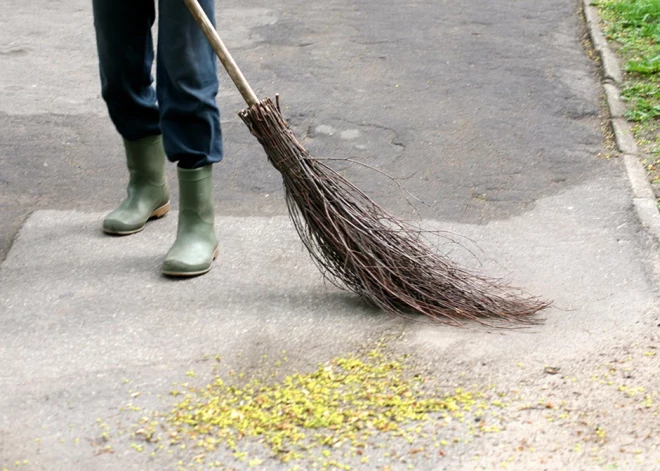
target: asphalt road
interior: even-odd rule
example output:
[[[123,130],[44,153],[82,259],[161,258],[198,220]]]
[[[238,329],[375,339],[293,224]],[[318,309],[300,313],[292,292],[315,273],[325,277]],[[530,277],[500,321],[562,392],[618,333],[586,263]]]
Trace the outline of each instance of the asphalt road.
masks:
[[[218,5],[218,29],[260,97],[279,93],[290,123],[314,157],[356,159],[389,175],[419,200],[416,214],[396,184],[379,173],[345,161],[335,166],[395,215],[420,218],[425,226],[460,233],[483,261],[481,269],[555,302],[535,329],[510,332],[451,328],[406,321],[373,311],[351,295],[325,286],[287,221],[280,180],[236,114],[243,104],[223,73],[220,97],[227,155],[215,173],[217,228],[223,251],[210,274],[180,284],[160,277],[159,266],[175,234],[176,211],[131,238],[106,238],[99,230],[103,215],[123,198],[126,177],[120,145],[100,99],[90,6],[87,0],[4,0],[0,5],[0,258],[5,258],[0,267],[0,468],[50,470],[179,469],[176,460],[191,460],[190,450],[157,457],[136,453],[122,430],[120,409],[133,401],[143,409],[161,410],[173,382],[188,381],[194,368],[201,386],[207,380],[206,361],[218,354],[247,377],[268,375],[270,367],[260,360],[289,352],[286,373],[311,371],[319,362],[363,348],[390,333],[392,351],[410,354],[419,371],[432,372],[432,383],[451,392],[457,387],[475,388],[493,396],[486,414],[503,432],[474,436],[458,422],[434,432],[451,444],[442,452],[396,461],[376,450],[371,465],[355,464],[354,469],[491,469],[504,466],[525,470],[616,465],[628,470],[640,463],[650,470],[660,457],[656,418],[660,388],[654,351],[659,348],[656,247],[637,220],[625,171],[618,159],[607,159],[599,114],[601,96],[596,67],[582,47],[583,31],[576,0],[375,1],[229,0]],[[98,453],[99,420],[108,422],[115,453]],[[474,264],[468,253],[450,251],[461,263]],[[221,456],[231,467],[246,468],[225,452]],[[284,469],[283,464],[268,458],[263,468]]]
[[[289,120],[314,156],[357,159],[397,178],[406,189],[429,205],[419,205],[423,217],[481,224],[514,216],[532,208],[539,198],[555,194],[603,172],[612,171],[612,163],[593,159],[604,147],[598,119],[599,92],[593,65],[583,51],[576,1],[459,2],[437,1],[419,2],[270,2],[254,0],[247,3],[231,1],[218,5],[218,27],[259,96],[280,94]],[[0,8],[0,228],[0,254],[4,254],[25,216],[36,209],[110,210],[124,194],[125,173],[120,144],[100,98],[89,1],[25,2],[6,0]],[[216,196],[219,214],[234,215],[284,214],[279,177],[235,114],[243,105],[226,75],[222,75],[221,105],[227,156],[216,172]],[[346,164],[346,174],[390,210],[409,217],[409,207],[396,186],[372,171]]]

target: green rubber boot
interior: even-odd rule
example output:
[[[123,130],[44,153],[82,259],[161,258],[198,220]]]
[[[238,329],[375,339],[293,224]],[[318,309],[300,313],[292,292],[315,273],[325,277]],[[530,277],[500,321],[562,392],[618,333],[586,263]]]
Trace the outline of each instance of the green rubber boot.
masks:
[[[214,228],[214,208],[212,170],[212,164],[193,170],[178,168],[180,207],[177,236],[176,240],[169,252],[163,265],[163,271],[164,275],[181,277],[201,275],[208,272],[219,251],[218,242]]]
[[[146,137],[136,141],[124,141],[127,163],[130,176],[126,198],[119,207],[110,213],[103,222],[103,232],[114,235],[128,235],[141,231],[149,219],[162,217],[170,210],[170,195],[166,180],[166,159],[161,135]]]

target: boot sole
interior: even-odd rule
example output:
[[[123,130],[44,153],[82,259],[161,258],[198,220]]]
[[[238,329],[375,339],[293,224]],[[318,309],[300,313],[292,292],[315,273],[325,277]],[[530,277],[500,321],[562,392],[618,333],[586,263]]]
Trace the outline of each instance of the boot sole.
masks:
[[[163,271],[164,275],[172,277],[178,277],[182,278],[191,277],[202,275],[208,273],[212,267],[212,263],[207,269],[195,272],[179,272]],[[214,251],[212,259],[213,263],[219,255],[220,248],[219,244]]]
[[[164,216],[169,212],[170,208],[170,204],[169,200],[166,204],[158,208],[152,212],[147,221],[160,218]],[[146,223],[137,229],[129,231],[113,231],[103,228],[103,232],[110,235],[116,235],[121,236],[134,234],[140,232],[146,227]]]

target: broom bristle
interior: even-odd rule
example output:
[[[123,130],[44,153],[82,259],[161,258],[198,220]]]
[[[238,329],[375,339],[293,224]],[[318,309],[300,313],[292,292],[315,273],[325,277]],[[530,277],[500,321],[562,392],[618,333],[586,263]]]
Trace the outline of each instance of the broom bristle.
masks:
[[[339,287],[350,290],[384,310],[404,315],[412,311],[441,322],[460,325],[467,319],[488,325],[497,320],[532,323],[530,316],[549,306],[548,302],[521,294],[515,289],[501,282],[481,276],[459,266],[446,257],[433,250],[423,237],[423,231],[390,215],[354,185],[324,163],[311,157],[288,126],[278,107],[268,98],[239,113],[251,132],[263,146],[270,161],[282,175],[289,212],[296,229],[314,262],[328,280]]]

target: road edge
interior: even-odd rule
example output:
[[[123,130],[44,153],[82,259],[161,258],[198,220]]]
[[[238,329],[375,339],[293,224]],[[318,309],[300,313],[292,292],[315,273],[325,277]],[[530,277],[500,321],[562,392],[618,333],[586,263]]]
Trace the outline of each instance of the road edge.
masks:
[[[593,0],[582,0],[583,12],[592,45],[600,57],[602,65],[602,83],[605,93],[610,117],[610,121],[615,137],[616,145],[622,156],[630,184],[632,188],[634,206],[640,221],[655,238],[660,241],[660,213],[654,191],[648,179],[646,170],[641,162],[644,154],[640,152],[632,132],[630,124],[624,117],[626,108],[620,97],[620,91],[619,87],[623,80],[623,75],[618,58],[609,46],[600,28],[600,16],[596,7],[591,4]]]

